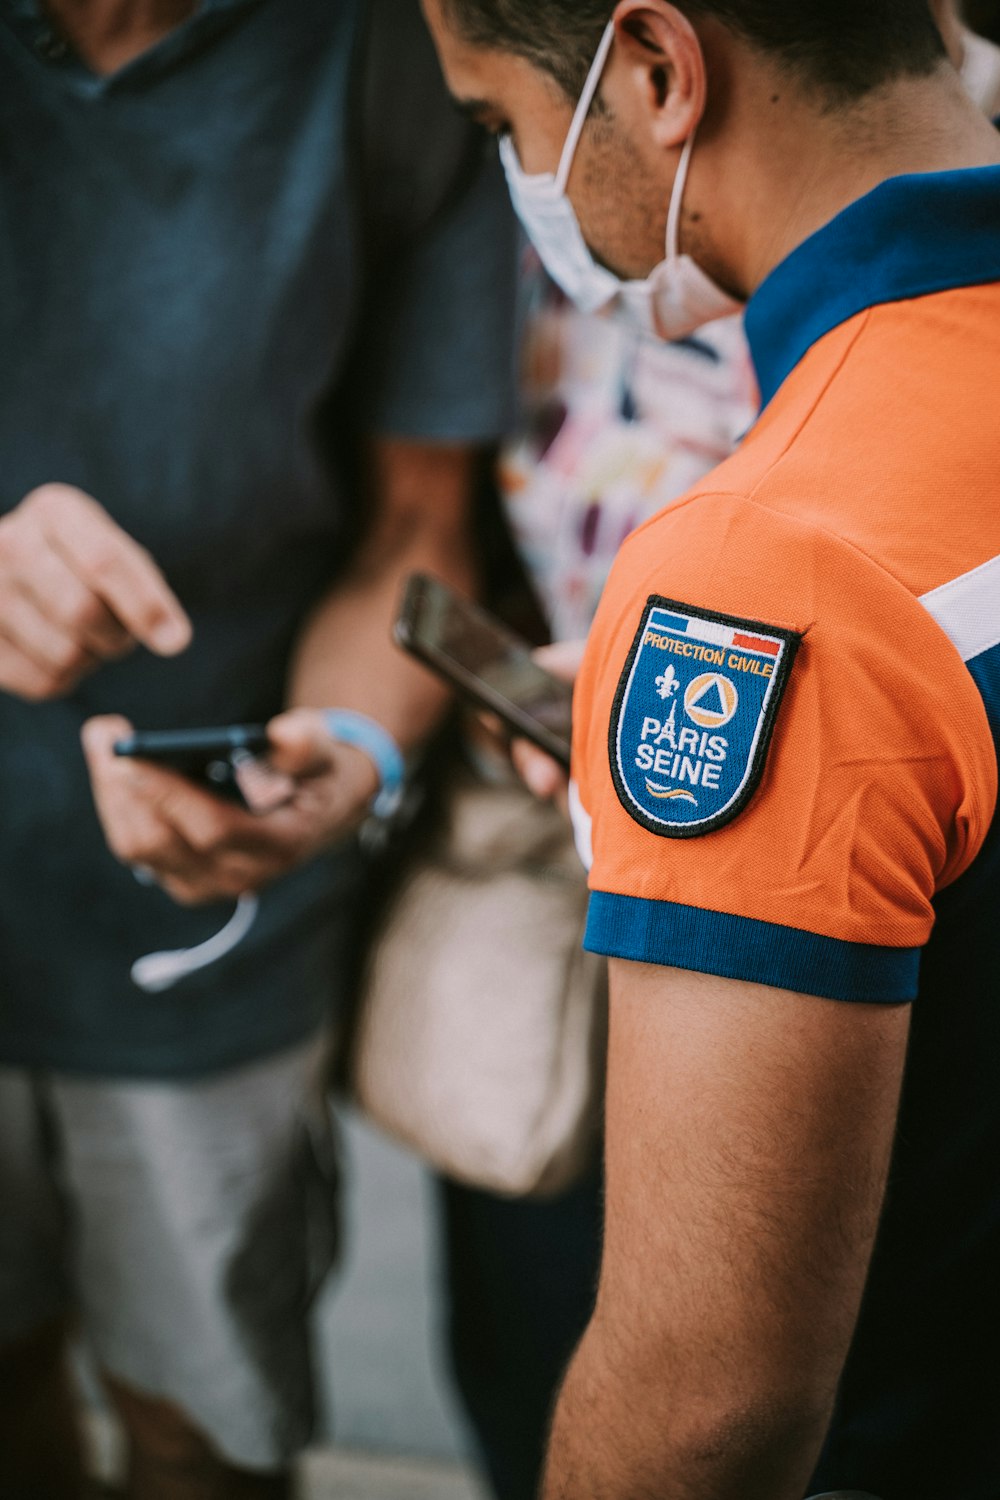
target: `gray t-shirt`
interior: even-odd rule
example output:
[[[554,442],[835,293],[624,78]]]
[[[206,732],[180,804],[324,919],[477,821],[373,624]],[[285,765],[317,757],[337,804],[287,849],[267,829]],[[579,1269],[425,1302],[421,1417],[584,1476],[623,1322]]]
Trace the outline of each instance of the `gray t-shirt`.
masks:
[[[265,892],[256,928],[233,956],[156,997],[131,985],[130,963],[142,953],[197,943],[219,927],[230,906],[185,911],[120,867],[103,844],[79,746],[79,725],[92,713],[123,712],[142,728],[263,720],[281,707],[288,652],[312,604],[330,587],[362,518],[332,455],[331,437],[345,408],[336,393],[355,348],[364,348],[363,372],[350,378],[356,428],[425,440],[481,441],[498,435],[507,419],[514,242],[503,184],[488,158],[425,232],[391,244],[362,300],[363,246],[378,183],[358,194],[357,108],[347,108],[359,0],[203,0],[193,18],[134,64],[101,81],[53,39],[35,0],[0,0],[0,509],[10,509],[38,483],[60,480],[89,491],[158,561],[195,622],[194,646],[169,662],[142,652],[99,671],[68,699],[38,707],[0,693],[0,1062],[111,1075],[182,1076],[233,1065],[295,1041],[315,1025],[331,1002],[357,880],[356,858],[346,851],[321,859]],[[427,74],[438,109],[444,85]]]

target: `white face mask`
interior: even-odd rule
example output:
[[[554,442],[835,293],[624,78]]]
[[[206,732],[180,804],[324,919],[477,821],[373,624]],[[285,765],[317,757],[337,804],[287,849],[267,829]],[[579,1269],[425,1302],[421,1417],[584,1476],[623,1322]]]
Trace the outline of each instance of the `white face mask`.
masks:
[[[1000,48],[974,33],[966,29],[963,33],[964,53],[960,73],[964,85],[971,98],[988,115],[995,115],[1000,109]]]
[[[607,26],[575,111],[556,173],[525,174],[509,136],[500,141],[500,153],[515,210],[550,275],[583,312],[594,312],[615,302],[636,325],[669,341],[684,338],[706,323],[738,311],[742,307],[707,276],[690,256],[679,253],[680,212],[694,138],[685,143],[671,197],[666,234],[666,257],[645,280],[623,281],[593,259],[565,190],[575,154],[614,39],[614,22]]]

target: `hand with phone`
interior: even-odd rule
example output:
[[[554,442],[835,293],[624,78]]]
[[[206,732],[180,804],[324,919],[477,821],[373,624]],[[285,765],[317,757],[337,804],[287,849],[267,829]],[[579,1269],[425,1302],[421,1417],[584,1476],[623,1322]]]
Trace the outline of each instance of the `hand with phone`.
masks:
[[[454,687],[479,708],[497,717],[511,734],[528,739],[567,769],[570,761],[572,694],[566,683],[539,664],[538,654],[530,644],[482,607],[431,575],[416,573],[409,577],[395,629],[396,642]]]
[[[191,639],[191,623],[153,559],[136,541],[125,533],[93,498],[65,484],[47,484],[33,491],[0,521],[0,689],[32,702],[61,697],[102,663],[123,657],[139,643],[159,655],[170,656],[185,650]]]
[[[84,725],[83,741],[97,808],[110,849],[122,863],[147,870],[176,901],[187,906],[236,897],[262,888],[352,833],[365,818],[380,781],[373,763],[363,751],[331,740],[318,711],[296,708],[277,717],[266,726],[269,764],[276,774],[290,778],[291,796],[261,815],[171,765],[115,752],[115,746],[135,734],[131,724],[119,716],[101,716]]]
[[[542,800],[554,800],[566,807],[571,741],[572,686],[579,669],[585,642],[562,642],[536,650],[475,602],[462,598],[437,578],[416,573],[409,579],[395,631],[397,642],[452,685],[486,715],[487,722],[502,725],[510,744],[512,760],[529,789]]]
[[[511,759],[520,777],[532,794],[540,800],[556,802],[568,816],[569,773],[567,768],[529,740],[515,737],[511,745]],[[554,676],[569,684],[574,683],[578,675],[587,641],[562,641],[537,649],[533,655],[539,665]]]
[[[266,728],[262,725],[234,725],[215,729],[139,731],[115,742],[113,748],[116,756],[147,761],[179,772],[217,795],[236,802],[257,814],[269,812],[291,800],[295,791],[294,779],[274,769],[268,757],[270,747]]]

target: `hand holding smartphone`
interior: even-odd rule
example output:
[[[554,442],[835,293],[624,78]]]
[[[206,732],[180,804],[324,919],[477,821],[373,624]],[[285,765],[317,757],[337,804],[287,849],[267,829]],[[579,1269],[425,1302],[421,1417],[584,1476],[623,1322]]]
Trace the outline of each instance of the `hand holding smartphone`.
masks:
[[[143,759],[172,769],[219,795],[239,803],[253,813],[263,814],[286,804],[295,793],[295,783],[292,778],[273,769],[265,759],[269,744],[266,728],[261,725],[236,725],[220,728],[156,731],[138,731],[114,744],[115,756]]]
[[[570,762],[572,687],[537,664],[531,645],[482,608],[452,590],[441,581],[426,574],[412,574],[409,579],[395,630],[396,642],[446,680],[479,707],[496,714],[514,734],[532,742],[568,770]]]

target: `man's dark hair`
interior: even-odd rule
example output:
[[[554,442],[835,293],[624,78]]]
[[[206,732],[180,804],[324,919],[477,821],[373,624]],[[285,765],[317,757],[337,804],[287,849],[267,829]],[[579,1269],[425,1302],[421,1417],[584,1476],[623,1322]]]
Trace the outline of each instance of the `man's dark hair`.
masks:
[[[944,56],[943,44],[927,0],[672,0],[691,19],[711,16],[816,89],[826,103],[841,104],[857,99],[883,83],[903,75],[928,75]],[[579,94],[604,29],[615,7],[607,0],[444,0],[445,9],[457,30],[472,44],[514,51],[551,74],[572,98]]]

